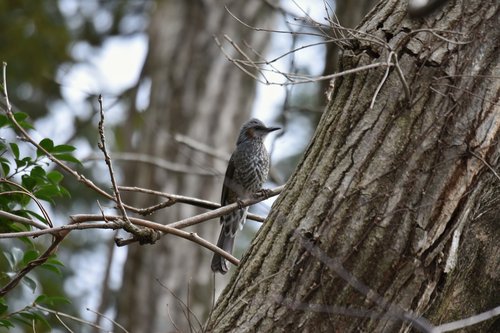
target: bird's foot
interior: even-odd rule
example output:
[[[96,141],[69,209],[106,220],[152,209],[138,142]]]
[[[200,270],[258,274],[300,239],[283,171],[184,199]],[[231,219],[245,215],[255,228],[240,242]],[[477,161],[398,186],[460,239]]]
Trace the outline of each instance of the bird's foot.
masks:
[[[237,199],[236,202],[238,206],[239,209],[243,209],[243,200],[239,199]]]
[[[258,198],[265,198],[265,199],[269,198],[271,194],[271,191],[272,190],[263,188],[264,189],[261,189],[255,193],[255,197]]]

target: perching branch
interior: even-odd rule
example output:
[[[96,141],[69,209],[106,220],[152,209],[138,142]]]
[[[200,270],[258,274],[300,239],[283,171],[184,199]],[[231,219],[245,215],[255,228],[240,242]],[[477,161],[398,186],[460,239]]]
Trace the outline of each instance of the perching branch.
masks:
[[[166,201],[154,206],[142,209],[143,210],[139,213],[144,216],[152,214],[155,211],[161,208],[171,206],[177,203],[183,203],[192,205],[198,207],[208,209],[216,209],[222,206],[218,203],[214,202],[197,198],[173,194],[137,187],[118,186],[119,190],[124,191],[137,192],[150,194],[166,198]],[[251,213],[247,213],[247,218],[258,222],[263,222],[265,219],[265,217]]]

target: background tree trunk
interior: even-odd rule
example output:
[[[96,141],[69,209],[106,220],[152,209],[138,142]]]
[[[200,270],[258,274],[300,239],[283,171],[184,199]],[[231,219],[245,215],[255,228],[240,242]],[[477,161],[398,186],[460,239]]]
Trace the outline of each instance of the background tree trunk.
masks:
[[[260,332],[400,332],[408,330],[408,323],[400,320],[399,307],[425,317],[437,324],[462,318],[497,306],[500,287],[498,208],[499,179],[487,165],[498,166],[500,125],[499,116],[499,1],[452,1],[442,10],[420,21],[407,18],[405,2],[393,0],[380,2],[359,28],[388,43],[397,56],[407,83],[411,90],[411,101],[406,100],[404,90],[396,69],[392,67],[372,109],[370,104],[384,75],[384,67],[342,77],[336,81],[331,102],[324,114],[303,159],[270,214],[218,302],[206,326],[209,332],[243,331]],[[343,53],[340,71],[387,60],[389,50],[374,39],[361,34],[359,40]],[[475,331],[494,331],[500,325],[490,320],[474,327]],[[383,317],[370,316],[366,311],[390,314]]]
[[[270,24],[270,9],[263,1],[253,0],[244,2],[192,1],[158,1],[153,12],[149,32],[149,51],[142,73],[142,84],[150,79],[151,85],[149,108],[144,112],[134,111],[130,116],[130,127],[125,129],[123,135],[125,142],[130,142],[131,150],[158,157],[206,172],[214,171],[215,176],[204,176],[182,173],[169,172],[150,166],[127,169],[124,183],[215,201],[220,201],[222,178],[227,162],[188,147],[177,142],[174,135],[181,134],[215,148],[219,152],[230,154],[235,144],[236,136],[242,123],[249,118],[255,90],[255,81],[235,68],[224,56],[214,42],[213,35],[217,35],[223,41],[222,34],[226,34],[236,41],[244,40],[261,53],[270,39],[268,34],[258,33],[245,27],[229,15],[224,6],[227,5],[236,16],[254,26],[264,27]],[[174,331],[172,320],[180,331],[189,331],[189,325],[183,308],[166,287],[190,307],[201,320],[205,318],[213,298],[213,275],[209,267],[211,253],[183,240],[167,236],[152,246],[130,245],[124,271],[123,285],[119,297],[117,321],[122,324],[131,332],[161,332]],[[176,205],[155,214],[154,219],[167,223],[196,214],[200,211],[190,206]],[[216,241],[219,224],[215,221],[198,226],[194,231],[210,240]],[[136,205],[145,207],[158,202],[142,194],[127,199]],[[190,314],[190,321],[196,326],[194,317]]]

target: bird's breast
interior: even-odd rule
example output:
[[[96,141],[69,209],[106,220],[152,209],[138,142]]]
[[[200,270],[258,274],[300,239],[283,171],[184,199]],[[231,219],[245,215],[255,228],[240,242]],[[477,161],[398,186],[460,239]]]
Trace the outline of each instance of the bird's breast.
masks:
[[[261,189],[267,177],[269,169],[269,159],[268,154],[263,144],[261,145],[256,145],[242,149],[241,153],[235,156],[234,164],[235,170],[234,179],[241,187],[245,193],[241,193],[245,196],[248,196]]]

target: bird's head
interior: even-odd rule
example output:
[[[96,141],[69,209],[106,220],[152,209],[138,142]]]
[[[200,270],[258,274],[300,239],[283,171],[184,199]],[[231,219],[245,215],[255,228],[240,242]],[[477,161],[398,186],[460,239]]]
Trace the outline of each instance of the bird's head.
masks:
[[[263,122],[257,119],[253,118],[244,124],[241,128],[238,139],[237,144],[250,140],[258,139],[262,140],[266,135],[273,131],[279,130],[281,127],[266,127]]]

